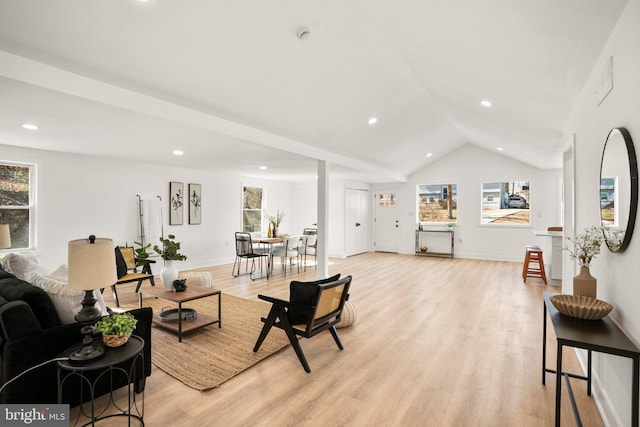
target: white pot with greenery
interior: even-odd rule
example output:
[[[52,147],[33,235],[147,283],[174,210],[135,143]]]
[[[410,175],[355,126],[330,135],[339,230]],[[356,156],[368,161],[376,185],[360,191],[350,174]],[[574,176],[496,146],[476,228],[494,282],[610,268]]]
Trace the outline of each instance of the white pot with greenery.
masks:
[[[178,279],[178,271],[174,264],[175,261],[183,261],[187,259],[187,257],[179,253],[180,247],[180,242],[176,242],[174,234],[169,234],[166,239],[161,237],[159,241],[163,244],[161,249],[158,245],[154,245],[154,251],[162,257],[164,261],[164,267],[161,271],[161,277],[165,291],[171,291],[173,288],[173,282]]]

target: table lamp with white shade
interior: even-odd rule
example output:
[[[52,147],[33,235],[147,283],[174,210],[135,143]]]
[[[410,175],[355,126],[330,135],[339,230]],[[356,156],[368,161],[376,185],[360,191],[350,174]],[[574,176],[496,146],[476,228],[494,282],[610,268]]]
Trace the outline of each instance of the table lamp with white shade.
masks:
[[[81,309],[75,317],[76,321],[83,325],[81,332],[84,336],[82,341],[83,347],[79,350],[70,354],[70,361],[74,363],[87,363],[103,355],[105,350],[101,345],[93,346],[93,324],[102,317],[102,312],[95,306],[96,300],[92,291],[112,286],[117,280],[113,239],[99,238],[92,235],[87,239],[72,240],[68,244],[68,287],[75,289],[84,290],[85,294]]]
[[[0,224],[0,249],[6,249],[11,247],[12,245],[11,241],[9,225],[7,224]]]

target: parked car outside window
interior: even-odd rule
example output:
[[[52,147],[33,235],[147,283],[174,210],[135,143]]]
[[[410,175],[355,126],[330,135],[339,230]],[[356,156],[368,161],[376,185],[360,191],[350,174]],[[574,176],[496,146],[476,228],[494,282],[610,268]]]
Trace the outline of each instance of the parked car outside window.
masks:
[[[511,208],[526,209],[528,206],[527,202],[525,198],[520,196],[510,196],[509,199],[508,204],[508,208]]]

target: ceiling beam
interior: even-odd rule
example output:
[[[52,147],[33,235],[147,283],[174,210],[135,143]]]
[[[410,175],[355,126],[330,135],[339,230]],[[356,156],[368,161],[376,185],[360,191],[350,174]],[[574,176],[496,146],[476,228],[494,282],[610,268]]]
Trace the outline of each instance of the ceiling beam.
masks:
[[[390,181],[406,182],[408,178],[405,174],[322,149],[305,143],[189,108],[93,79],[7,52],[0,50],[0,76],[100,103],[185,125],[240,139],[276,149],[344,166],[367,173],[385,177]]]

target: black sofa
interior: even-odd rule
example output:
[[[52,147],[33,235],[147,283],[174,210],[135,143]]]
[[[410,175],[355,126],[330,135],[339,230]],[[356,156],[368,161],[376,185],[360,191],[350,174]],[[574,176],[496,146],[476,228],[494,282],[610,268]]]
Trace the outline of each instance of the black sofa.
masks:
[[[81,342],[80,325],[76,323],[62,325],[49,295],[43,290],[17,278],[13,275],[0,269],[0,354],[1,360],[0,385],[32,367],[57,357],[66,349]],[[57,371],[55,362],[51,362],[26,374],[15,381],[7,385],[0,396],[0,403],[47,404],[57,403]],[[130,311],[138,321],[134,334],[145,340],[144,355],[144,376],[141,372],[142,361],[138,358],[137,377],[133,378],[135,391],[140,392],[144,390],[146,378],[151,372],[151,327],[152,311],[149,307]],[[86,385],[82,390],[84,394],[80,396],[80,382],[78,381],[65,383],[62,402],[75,406],[90,399]],[[108,381],[99,381],[95,396],[103,395],[109,391]],[[114,389],[125,386],[127,381],[121,376],[114,376]],[[126,369],[132,365],[128,362],[122,365]]]

